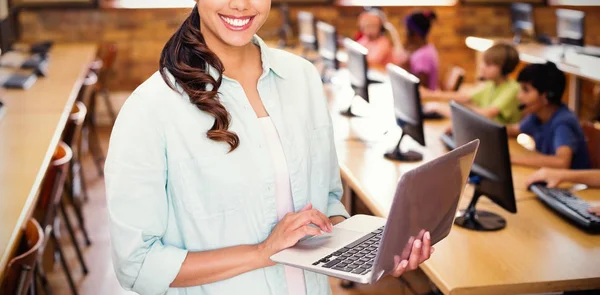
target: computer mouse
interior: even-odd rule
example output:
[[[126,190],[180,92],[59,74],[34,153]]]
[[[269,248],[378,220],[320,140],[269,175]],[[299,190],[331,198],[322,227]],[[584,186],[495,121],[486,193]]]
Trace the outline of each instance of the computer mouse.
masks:
[[[531,184],[528,188],[528,190],[531,190],[531,187],[534,186],[540,186],[545,187],[547,186],[547,182],[541,181],[537,182],[535,182]]]

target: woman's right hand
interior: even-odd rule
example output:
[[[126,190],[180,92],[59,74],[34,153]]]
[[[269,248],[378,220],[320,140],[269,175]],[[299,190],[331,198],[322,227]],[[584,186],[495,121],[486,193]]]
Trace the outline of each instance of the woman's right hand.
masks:
[[[295,213],[291,212],[286,214],[277,224],[267,239],[259,245],[263,257],[268,261],[271,266],[275,264],[270,260],[270,256],[295,245],[299,240],[308,235],[319,236],[324,232],[332,233],[333,226],[328,218],[324,214],[317,210],[312,208],[312,204],[308,203],[303,209]],[[318,226],[318,228],[309,225],[311,224]]]
[[[547,187],[552,188],[556,187],[558,185],[563,181],[562,176],[565,172],[564,170],[547,168],[542,168],[533,174],[528,178],[526,182],[526,186],[528,187],[532,184],[538,182],[547,182]]]

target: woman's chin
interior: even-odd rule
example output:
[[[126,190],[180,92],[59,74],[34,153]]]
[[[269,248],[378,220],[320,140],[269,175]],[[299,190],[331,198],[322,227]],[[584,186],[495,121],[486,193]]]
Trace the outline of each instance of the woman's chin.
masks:
[[[230,33],[225,35],[225,34],[221,36],[222,41],[226,44],[230,46],[237,47],[242,47],[248,45],[251,41],[254,35],[254,34],[247,32],[242,33],[238,32],[230,32]]]

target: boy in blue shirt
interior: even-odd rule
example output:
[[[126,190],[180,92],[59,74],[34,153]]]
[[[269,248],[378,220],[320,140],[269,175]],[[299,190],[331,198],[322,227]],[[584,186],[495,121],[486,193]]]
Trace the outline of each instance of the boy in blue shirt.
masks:
[[[520,108],[526,117],[519,123],[508,127],[509,136],[515,136],[521,133],[525,133],[534,139],[539,154],[522,156],[518,155],[511,155],[511,163],[529,166],[569,169],[589,169],[591,165],[583,131],[577,118],[561,101],[565,88],[566,80],[565,75],[553,63],[549,62],[545,64],[532,64],[525,67],[519,74],[517,80],[520,84],[521,88],[518,98],[521,104]]]

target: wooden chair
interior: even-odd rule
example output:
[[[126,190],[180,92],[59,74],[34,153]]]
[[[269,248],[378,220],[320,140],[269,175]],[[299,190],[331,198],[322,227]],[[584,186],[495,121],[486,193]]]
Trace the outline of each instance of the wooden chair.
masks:
[[[73,153],[73,158],[69,163],[69,167],[67,175],[67,181],[65,181],[65,188],[66,196],[72,205],[87,246],[91,245],[88,233],[84,225],[84,221],[82,209],[83,204],[88,198],[84,172],[82,164],[82,137],[83,124],[87,113],[87,109],[82,101],[77,101],[72,110],[68,121],[63,132],[63,140],[71,149]]]
[[[78,294],[67,262],[64,255],[60,241],[58,229],[56,225],[59,220],[59,211],[71,237],[75,250],[77,256],[84,274],[89,273],[78,244],[76,241],[72,226],[67,214],[63,196],[66,178],[68,172],[69,164],[73,156],[72,151],[66,143],[60,142],[56,150],[51,165],[46,174],[43,180],[40,195],[40,202],[37,209],[42,212],[40,219],[42,220],[41,224],[46,234],[45,246],[51,240],[55,248],[55,254],[59,259],[68,281],[69,287],[74,295]],[[47,283],[45,276],[42,272],[42,284]]]
[[[587,122],[582,122],[582,125],[585,136],[586,137],[587,145],[592,164],[592,168],[596,169],[600,169],[600,123],[594,123],[586,121]]]
[[[116,112],[113,106],[112,102],[110,98],[110,93],[106,85],[110,77],[113,73],[117,54],[117,45],[112,43],[104,45],[101,49],[99,58],[102,62],[100,63],[100,67],[95,69],[98,76],[98,82],[95,87],[95,95],[101,95],[111,120],[111,125],[115,123],[116,117]],[[90,114],[95,120],[96,112]],[[93,103],[96,103],[95,98]],[[94,109],[95,112],[95,106]]]
[[[450,69],[446,75],[446,81],[445,81],[443,86],[443,90],[450,91],[458,91],[464,80],[465,75],[465,71],[462,67],[455,66],[451,68]]]
[[[24,230],[23,245],[24,250],[17,256],[10,260],[8,264],[2,287],[0,290],[0,294],[13,294],[17,295],[36,294],[35,285],[35,270],[37,267],[38,256],[43,244],[44,236],[42,229],[38,222],[32,218],[28,222]]]
[[[87,110],[87,114],[84,120],[81,133],[82,137],[81,152],[83,157],[83,151],[89,150],[91,153],[98,172],[98,175],[103,176],[103,170],[105,158],[100,142],[97,129],[96,116],[95,118],[96,111],[97,85],[100,77],[94,71],[90,71],[83,83],[83,85],[79,92],[77,100],[83,102],[83,103]]]

